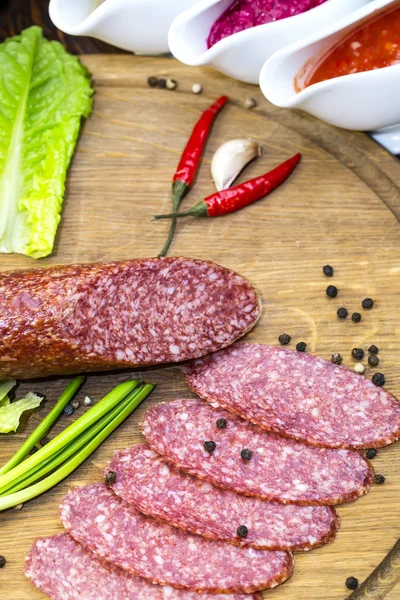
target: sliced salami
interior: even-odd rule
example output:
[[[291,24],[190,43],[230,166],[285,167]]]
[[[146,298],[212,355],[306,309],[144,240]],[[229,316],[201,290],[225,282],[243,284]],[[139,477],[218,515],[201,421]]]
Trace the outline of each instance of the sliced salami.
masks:
[[[67,532],[51,537],[37,540],[33,545],[26,559],[25,566],[25,574],[37,588],[53,600],[200,600],[197,593],[184,590],[178,590],[169,586],[154,585],[144,579],[133,576],[109,563],[98,558],[79,544]],[[201,600],[262,600],[261,594],[256,593],[251,595],[243,594],[231,594],[217,595],[205,594],[201,595]]]
[[[308,550],[333,540],[339,525],[339,519],[332,507],[288,505],[267,502],[221,489],[178,470],[146,445],[138,445],[132,448],[117,452],[106,470],[116,472],[116,482],[111,486],[113,491],[144,514],[163,520],[173,525],[211,539],[223,540],[239,546],[273,550]]]
[[[200,399],[180,399],[152,406],[145,414],[143,428],[144,434],[153,449],[184,471],[226,489],[265,500],[288,504],[321,505],[333,505],[351,501],[367,492],[373,481],[373,473],[368,462],[356,451],[316,448],[267,432],[221,408],[215,408]],[[219,429],[216,422],[222,418],[226,422],[226,427]]]
[[[126,262],[70,266],[17,272],[0,275],[0,377],[30,378],[87,371],[106,370],[187,360],[227,346],[248,331],[254,324],[260,313],[259,301],[254,290],[246,280],[235,273],[214,263],[182,258],[153,258]]]
[[[235,344],[229,348],[193,362],[184,368],[188,385],[199,395],[214,405],[219,405],[267,430],[313,445],[322,447],[356,449],[386,446],[400,437],[400,404],[390,393],[376,386],[369,380],[343,367],[305,353],[262,344]]]
[[[222,542],[204,539],[145,516],[116,495],[105,484],[95,484],[72,490],[61,503],[60,514],[61,521],[67,530],[79,543],[99,556],[134,575],[143,577],[155,583],[166,584],[199,592],[216,593],[250,593],[275,586],[283,582],[291,575],[293,563],[292,555],[284,552],[272,552],[238,547]]]

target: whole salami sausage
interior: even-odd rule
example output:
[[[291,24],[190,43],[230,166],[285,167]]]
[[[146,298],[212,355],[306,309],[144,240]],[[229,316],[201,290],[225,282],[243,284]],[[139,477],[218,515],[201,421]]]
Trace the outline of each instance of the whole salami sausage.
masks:
[[[141,514],[133,507],[117,496],[105,484],[93,484],[85,487],[72,489],[62,501],[60,509],[60,519],[65,528],[79,543],[99,556],[134,575],[143,577],[155,583],[166,584],[199,592],[216,593],[251,593],[278,585],[290,577],[293,565],[292,555],[284,552],[273,552],[243,548],[193,535]]]
[[[261,549],[294,551],[311,549],[333,540],[339,525],[339,518],[331,507],[288,505],[267,502],[221,489],[178,470],[146,445],[142,445],[116,452],[106,471],[116,472],[116,481],[111,487],[115,493],[145,514],[207,538],[223,540],[240,546]]]
[[[80,265],[11,273],[0,275],[0,377],[26,378],[129,367],[180,361],[200,356],[224,347],[243,335],[253,326],[260,314],[260,305],[255,291],[247,281],[235,273],[214,263],[182,258],[153,258],[119,263]]]
[[[143,431],[151,447],[182,470],[223,488],[250,496],[286,504],[315,505],[334,505],[354,500],[368,491],[373,482],[373,473],[368,463],[359,453],[354,451],[317,448],[267,432],[221,408],[215,408],[200,399],[180,399],[157,404],[146,411],[143,426]],[[226,423],[226,427],[219,429],[217,423],[222,418]]]
[[[201,397],[215,405],[219,405],[267,430],[313,445],[322,447],[356,449],[386,446],[400,437],[400,403],[388,392],[376,386],[369,380],[343,367],[305,353],[261,344],[236,344],[229,348],[193,362],[185,368],[186,379],[190,387]]]
[[[53,600],[199,600],[199,594],[186,590],[180,590],[167,586],[154,585],[147,580],[133,576],[109,563],[98,558],[79,544],[66,532],[52,537],[37,540],[33,545],[26,559],[25,566],[25,574],[37,588]],[[260,593],[248,594],[229,594],[219,595],[203,594],[200,600],[262,600]]]

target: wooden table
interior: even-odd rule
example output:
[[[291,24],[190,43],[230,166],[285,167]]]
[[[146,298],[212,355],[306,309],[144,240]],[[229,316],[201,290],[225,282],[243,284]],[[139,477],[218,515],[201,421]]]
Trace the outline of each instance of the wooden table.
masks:
[[[65,34],[56,28],[51,21],[49,17],[48,10],[49,0],[2,0],[0,3],[0,41],[10,36],[18,33],[23,29],[33,25],[37,25],[42,27],[47,38],[58,40],[72,53],[78,54],[105,53],[123,53],[123,51],[105,43],[88,37],[78,37]]]
[[[292,178],[269,198],[243,211],[222,219],[181,221],[172,253],[214,260],[240,272],[254,283],[262,299],[264,315],[248,339],[273,344],[284,330],[291,334],[294,342],[306,340],[310,352],[328,359],[333,351],[342,352],[345,364],[352,369],[351,348],[376,343],[380,349],[380,370],[385,373],[388,389],[400,397],[400,323],[399,300],[400,274],[400,164],[364,134],[341,132],[301,113],[281,110],[266,103],[258,89],[228,79],[209,69],[195,70],[166,58],[146,58],[115,54],[82,57],[93,75],[96,92],[93,115],[85,124],[69,174],[62,221],[53,256],[39,263],[20,256],[0,256],[0,270],[64,263],[155,256],[165,239],[167,223],[151,223],[152,215],[170,208],[170,179],[192,125],[202,109],[219,94],[228,92],[232,100],[215,124],[194,190],[185,201],[186,208],[214,190],[208,170],[212,154],[222,142],[233,137],[252,137],[262,145],[265,154],[247,169],[241,180],[265,172],[300,149],[304,158]],[[294,579],[264,596],[276,600],[343,600],[347,593],[343,581],[351,574],[363,580],[400,537],[400,445],[381,450],[372,465],[386,476],[385,486],[374,486],[366,498],[338,508],[343,521],[336,543],[310,553],[298,555]],[[54,489],[17,511],[13,510],[0,514],[0,553],[9,559],[6,568],[0,571],[0,600],[39,600],[43,597],[23,577],[23,559],[35,537],[60,531],[56,506],[69,487],[100,479],[102,467],[116,449],[140,441],[140,423],[145,406],[140,408],[78,471]],[[45,405],[24,420],[17,434],[0,437],[0,463],[12,454],[57,400],[68,378],[22,383],[18,395],[31,388],[47,394]],[[146,406],[165,399],[190,395],[177,367],[142,370],[138,373],[159,385]],[[98,399],[117,383],[138,372],[90,375],[80,398],[87,394]],[[361,299],[371,295],[377,304],[358,324],[336,319],[336,309],[343,304],[351,311],[360,309]],[[147,88],[148,75],[174,76],[180,84],[175,92]],[[17,1],[9,10],[7,34],[30,24],[29,14],[16,12]],[[325,279],[320,268],[329,261],[337,271],[333,281]],[[332,282],[341,290],[336,301],[326,298],[325,287]],[[46,2],[30,4],[34,21],[44,14]],[[243,108],[245,98],[254,95],[258,105],[252,112]],[[204,85],[204,94],[195,97],[190,90],[196,80]],[[57,433],[72,420],[64,417],[50,435]],[[387,600],[400,600],[398,587],[387,596]],[[9,19],[18,14],[17,23]]]

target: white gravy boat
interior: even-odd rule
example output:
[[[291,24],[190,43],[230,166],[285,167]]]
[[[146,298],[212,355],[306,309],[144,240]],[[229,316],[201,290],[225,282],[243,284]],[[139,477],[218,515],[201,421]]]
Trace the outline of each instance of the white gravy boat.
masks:
[[[375,0],[323,31],[278,52],[267,61],[261,71],[260,78],[260,87],[265,97],[276,106],[301,109],[333,125],[350,130],[370,131],[375,139],[394,154],[400,154],[400,64],[365,72],[351,74],[314,84],[296,93],[294,82],[297,75],[305,64],[316,64],[325,53],[348,33],[352,31],[366,18],[377,10],[399,4],[398,0]]]
[[[170,50],[174,56],[184,63],[192,66],[209,65],[232,77],[248,83],[258,84],[260,71],[265,61],[279,49],[318,31],[339,20],[353,11],[366,4],[370,0],[330,0],[308,12],[274,22],[247,29],[223,39],[208,50],[206,41],[212,25],[232,3],[232,0],[202,0],[176,18],[171,26],[168,37]]]
[[[160,54],[169,52],[167,39],[168,35],[168,30],[174,18],[180,13],[197,2],[194,0],[51,0],[49,6],[49,12],[51,20],[59,29],[68,34],[94,37],[126,50],[141,54]]]

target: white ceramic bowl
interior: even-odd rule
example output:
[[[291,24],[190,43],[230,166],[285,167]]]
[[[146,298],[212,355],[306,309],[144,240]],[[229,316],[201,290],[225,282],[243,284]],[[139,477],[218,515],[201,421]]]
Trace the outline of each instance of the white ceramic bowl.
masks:
[[[277,53],[266,62],[260,74],[260,87],[266,98],[277,106],[291,108],[299,108],[335,126],[352,130],[371,131],[374,138],[396,155],[400,152],[400,64],[370,71],[347,75],[314,84],[297,93],[294,84],[295,78],[306,62],[317,64],[323,54],[355,28],[361,22],[376,11],[395,4],[398,0],[375,0],[337,23],[319,33],[282,50]]]
[[[230,76],[249,83],[258,84],[260,71],[265,61],[278,50],[292,43],[324,28],[362,6],[370,0],[330,0],[308,12],[274,22],[254,27],[229,36],[208,49],[206,41],[212,25],[217,19],[231,4],[233,0],[203,0],[178,16],[172,23],[168,37],[169,46],[172,54],[182,62],[191,66],[209,65]]]
[[[180,13],[197,2],[197,0],[104,0],[51,0],[49,6],[50,18],[59,29],[68,34],[94,37],[123,49],[140,54],[161,54],[169,52],[167,38],[169,28],[174,18]]]

